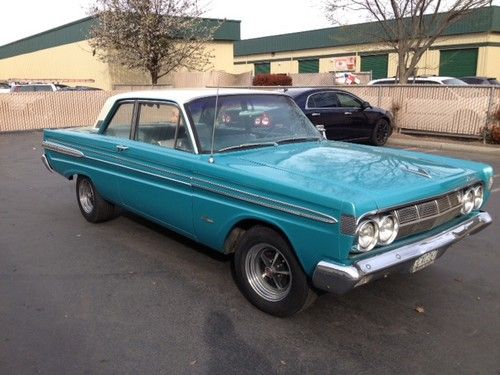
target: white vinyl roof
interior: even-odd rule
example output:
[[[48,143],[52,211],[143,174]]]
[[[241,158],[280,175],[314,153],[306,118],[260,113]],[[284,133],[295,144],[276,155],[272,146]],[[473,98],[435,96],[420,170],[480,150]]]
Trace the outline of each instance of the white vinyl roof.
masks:
[[[279,92],[266,90],[246,89],[232,89],[222,88],[218,90],[215,88],[202,88],[200,89],[175,89],[159,90],[137,91],[120,94],[110,97],[113,101],[125,99],[141,99],[164,100],[170,100],[182,104],[186,103],[194,99],[202,97],[214,96],[218,94],[223,95],[250,94],[279,94]]]
[[[182,105],[195,99],[205,97],[220,95],[257,94],[266,94],[283,95],[281,92],[275,91],[252,89],[232,89],[222,88],[218,90],[215,88],[203,88],[199,89],[173,89],[159,90],[137,91],[128,92],[115,95],[107,99],[96,121],[95,126],[104,119],[115,102],[119,100],[134,99],[165,100],[176,102],[177,104]]]

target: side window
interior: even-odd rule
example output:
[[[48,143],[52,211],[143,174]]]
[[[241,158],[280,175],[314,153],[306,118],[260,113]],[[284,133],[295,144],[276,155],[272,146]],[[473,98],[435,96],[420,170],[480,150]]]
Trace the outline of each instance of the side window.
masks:
[[[335,93],[327,92],[322,92],[320,93],[314,94],[309,97],[307,105],[308,108],[327,108],[338,107],[337,97],[336,99]]]
[[[123,103],[118,107],[113,116],[109,122],[103,134],[120,138],[129,138],[133,115],[134,103]]]
[[[34,86],[34,91],[41,92],[39,91],[47,92],[51,92],[53,91],[51,86],[47,85],[40,85],[38,86]]]
[[[162,103],[139,103],[139,119],[136,134],[136,140],[142,142],[151,144],[167,148],[175,148],[187,151],[192,151],[192,146],[189,135],[187,131],[185,123],[178,107],[172,104]]]
[[[341,93],[337,93],[337,96],[341,107],[360,108],[361,106],[361,102],[357,99],[350,95]]]

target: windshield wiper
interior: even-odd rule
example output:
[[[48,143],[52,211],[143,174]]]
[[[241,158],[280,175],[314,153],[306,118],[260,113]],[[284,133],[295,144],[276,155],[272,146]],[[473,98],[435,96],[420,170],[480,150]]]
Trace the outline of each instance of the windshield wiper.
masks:
[[[316,141],[318,141],[322,139],[318,137],[294,137],[292,138],[287,138],[280,140],[275,143],[280,144],[282,144],[299,142]]]
[[[264,142],[260,143],[249,143],[231,146],[226,147],[218,150],[218,152],[222,152],[232,150],[239,150],[255,148],[262,147],[276,146],[278,144],[275,142]]]

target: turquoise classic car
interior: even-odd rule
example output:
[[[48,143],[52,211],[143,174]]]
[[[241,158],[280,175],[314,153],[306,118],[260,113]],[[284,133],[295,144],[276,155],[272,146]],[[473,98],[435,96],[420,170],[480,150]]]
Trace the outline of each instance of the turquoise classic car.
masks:
[[[342,293],[394,272],[415,272],[433,263],[450,245],[485,228],[492,220],[484,209],[491,192],[493,170],[489,165],[413,152],[329,141],[311,123],[288,96],[272,92],[245,90],[168,90],[121,94],[108,99],[94,127],[62,130],[45,130],[43,136],[44,153],[42,160],[48,169],[76,181],[76,198],[82,214],[88,221],[95,223],[114,218],[118,207],[133,212],[220,252],[232,254],[235,279],[247,299],[261,310],[277,316],[289,316],[308,306],[318,290]]]

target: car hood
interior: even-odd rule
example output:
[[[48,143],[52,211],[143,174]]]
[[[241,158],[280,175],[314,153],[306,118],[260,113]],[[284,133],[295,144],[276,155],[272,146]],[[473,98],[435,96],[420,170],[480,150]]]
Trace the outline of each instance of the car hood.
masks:
[[[231,167],[246,172],[246,176],[252,176],[266,183],[265,189],[270,190],[308,200],[313,200],[318,204],[326,204],[330,199],[350,202],[358,207],[384,208],[399,205],[433,196],[439,195],[465,185],[473,180],[480,178],[472,163],[430,155],[386,148],[381,148],[338,142],[323,141],[293,144],[242,152],[229,163]]]

